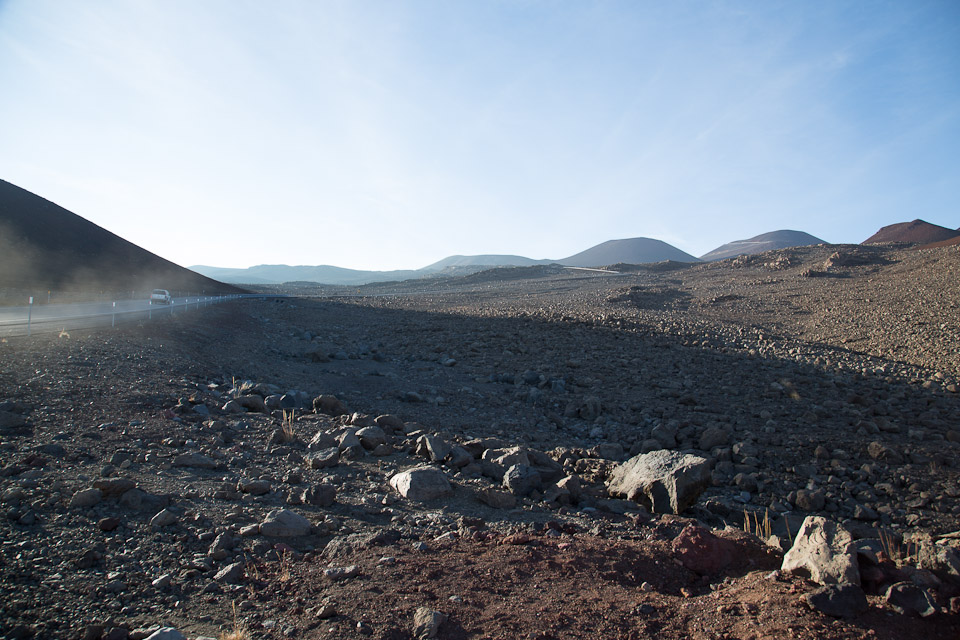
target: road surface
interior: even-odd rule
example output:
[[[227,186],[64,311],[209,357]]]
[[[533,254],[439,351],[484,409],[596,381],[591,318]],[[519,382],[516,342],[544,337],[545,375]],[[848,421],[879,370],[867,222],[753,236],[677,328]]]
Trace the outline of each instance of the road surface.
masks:
[[[146,320],[169,314],[182,312],[229,299],[234,299],[239,296],[195,296],[176,300],[172,305],[151,305],[149,300],[125,300],[114,302],[79,303],[73,304],[37,304],[19,307],[0,307],[0,336],[21,336],[35,333],[108,326],[125,322]]]

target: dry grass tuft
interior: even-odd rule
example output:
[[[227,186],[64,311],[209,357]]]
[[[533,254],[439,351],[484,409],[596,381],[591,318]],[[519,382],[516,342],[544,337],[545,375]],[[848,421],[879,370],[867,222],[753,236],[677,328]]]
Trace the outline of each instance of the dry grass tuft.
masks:
[[[296,435],[293,426],[295,414],[295,410],[283,410],[282,428],[281,426],[283,436],[282,441],[284,443],[289,443],[296,439]]]
[[[744,530],[763,540],[769,539],[772,534],[772,524],[769,515],[769,509],[765,510],[763,520],[755,513],[751,515],[745,508],[744,511]]]
[[[252,636],[245,622],[240,620],[237,613],[236,603],[232,603],[233,617],[233,626],[231,630],[220,634],[217,640],[251,640]]]

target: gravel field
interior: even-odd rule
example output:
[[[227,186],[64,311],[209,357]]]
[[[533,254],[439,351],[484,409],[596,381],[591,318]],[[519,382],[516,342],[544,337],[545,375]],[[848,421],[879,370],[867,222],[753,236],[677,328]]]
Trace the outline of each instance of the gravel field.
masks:
[[[456,279],[308,290],[317,296],[238,301],[145,324],[0,341],[0,538],[0,634],[8,638],[228,638],[707,638],[958,638],[960,603],[960,249],[822,245],[703,264],[614,265],[610,273],[545,266],[487,271]],[[647,454],[703,460],[704,481],[689,506],[670,514],[645,498],[628,499],[612,487],[627,462]],[[854,541],[858,597],[783,563],[808,516],[822,516]]]

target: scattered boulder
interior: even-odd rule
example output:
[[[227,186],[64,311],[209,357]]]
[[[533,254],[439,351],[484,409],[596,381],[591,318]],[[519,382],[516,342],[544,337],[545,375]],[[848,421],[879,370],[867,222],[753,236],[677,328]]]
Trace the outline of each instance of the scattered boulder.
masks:
[[[608,484],[608,493],[614,497],[621,497],[638,502],[653,512],[679,514],[694,503],[710,481],[710,466],[707,460],[699,456],[664,450],[638,455],[613,469]]]
[[[308,445],[308,450],[315,451],[338,447],[338,440],[331,434],[324,431],[320,431],[315,434]]]
[[[700,449],[706,451],[710,451],[715,448],[724,446],[729,443],[730,435],[728,430],[717,427],[708,427],[701,433],[698,444]]]
[[[438,468],[430,466],[419,466],[396,474],[390,480],[390,484],[400,495],[411,500],[426,501],[452,494],[452,488],[445,474]]]
[[[868,444],[867,451],[870,457],[875,460],[886,462],[893,464],[900,464],[903,460],[902,456],[896,451],[879,441],[874,441]]]
[[[176,523],[178,519],[174,513],[168,509],[163,509],[150,519],[150,525],[155,528],[160,528],[170,526]]]
[[[452,450],[452,445],[440,437],[432,435],[421,435],[416,442],[416,455],[426,457],[432,461],[437,462],[443,461]]]
[[[464,467],[473,462],[474,458],[464,447],[455,444],[451,449],[445,459],[447,464],[454,469],[459,469]]]
[[[91,507],[101,502],[103,495],[100,489],[93,487],[76,492],[71,499],[70,504],[71,507],[75,507],[84,508]]]
[[[447,621],[448,616],[440,612],[423,607],[419,607],[414,613],[412,635],[419,640],[425,640],[437,637],[440,627]]]
[[[219,570],[214,577],[214,581],[229,584],[239,584],[245,578],[244,563],[242,562],[236,562],[228,565]]]
[[[898,613],[926,617],[937,613],[938,608],[927,590],[911,582],[899,582],[888,587],[884,597],[886,602]]]
[[[368,426],[360,429],[355,434],[364,448],[368,450],[372,450],[381,445],[386,444],[387,441],[386,434],[382,428],[378,426]]]
[[[335,417],[348,414],[349,412],[340,400],[332,395],[322,395],[313,399],[312,405],[315,413],[321,413]]]
[[[858,585],[846,583],[826,585],[812,592],[803,595],[802,599],[810,608],[835,618],[852,618],[869,610],[869,604],[863,591]]]
[[[529,465],[523,464],[516,464],[508,468],[504,474],[502,484],[513,495],[524,497],[541,487],[542,481],[541,477],[538,471]]]
[[[284,509],[270,511],[264,520],[260,525],[259,531],[262,535],[272,537],[294,537],[303,536],[309,534],[312,525],[308,519],[290,510]]]
[[[918,555],[918,568],[929,570],[941,580],[960,587],[960,551],[955,547],[932,544],[921,545]]]
[[[793,546],[785,555],[781,567],[783,571],[807,577],[822,585],[851,583],[860,586],[859,566],[852,536],[847,530],[837,523],[820,516],[808,516],[803,522],[796,536]]]
[[[338,466],[340,459],[340,449],[335,446],[330,448],[314,452],[306,456],[307,465],[312,469],[320,469]]]
[[[300,496],[301,504],[324,507],[328,507],[334,504],[336,497],[336,488],[331,484],[319,483],[303,490]]]
[[[101,491],[104,498],[117,497],[136,487],[136,482],[128,478],[108,478],[94,481],[93,486]]]
[[[819,490],[814,491],[806,490],[797,490],[794,502],[796,508],[802,511],[813,512],[822,510],[825,505],[825,495],[823,491]]]

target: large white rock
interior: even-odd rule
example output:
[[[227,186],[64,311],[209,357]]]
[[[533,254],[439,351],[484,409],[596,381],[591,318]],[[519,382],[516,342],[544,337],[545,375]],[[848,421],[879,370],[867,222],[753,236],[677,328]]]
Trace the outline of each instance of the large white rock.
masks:
[[[390,480],[391,486],[404,497],[414,500],[425,501],[452,494],[452,488],[445,474],[440,469],[430,466],[418,466],[394,475]]]
[[[803,522],[790,550],[785,554],[781,569],[785,572],[793,573],[809,578],[822,585],[851,583],[860,586],[859,567],[851,533],[837,523],[820,516],[807,516]]]
[[[608,493],[614,497],[621,497],[638,502],[653,512],[679,514],[694,503],[708,485],[710,478],[709,462],[702,457],[665,450],[660,450],[636,456],[616,467],[611,474],[608,484]]]

